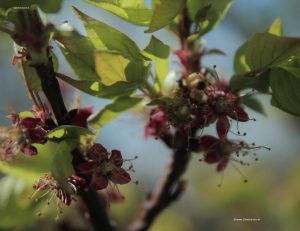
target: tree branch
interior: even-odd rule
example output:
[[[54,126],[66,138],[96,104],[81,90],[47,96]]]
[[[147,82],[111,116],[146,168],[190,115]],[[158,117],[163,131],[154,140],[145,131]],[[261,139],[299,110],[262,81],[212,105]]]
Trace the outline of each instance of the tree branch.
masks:
[[[190,157],[189,142],[189,137],[187,133],[182,131],[178,131],[175,136],[175,149],[173,154],[173,158],[167,166],[165,175],[158,184],[156,188],[149,198],[145,203],[143,207],[134,221],[130,227],[130,231],[143,231],[147,230],[161,211],[162,211],[173,202],[179,198],[185,189],[185,182],[181,178],[185,171],[188,165]],[[195,133],[195,131],[192,131],[192,137]]]
[[[33,65],[41,81],[42,89],[46,96],[51,106],[57,121],[58,125],[71,124],[70,118],[68,118],[67,113],[68,112],[64,103],[58,81],[56,78],[51,57],[50,57],[47,65],[43,64],[39,64]],[[111,225],[105,207],[96,192],[88,191],[83,191],[79,195],[84,203],[85,203],[90,215],[90,219],[95,231],[112,231],[116,229]],[[76,163],[80,162],[82,157],[80,152],[77,148],[72,152],[73,158],[73,163],[75,171]]]

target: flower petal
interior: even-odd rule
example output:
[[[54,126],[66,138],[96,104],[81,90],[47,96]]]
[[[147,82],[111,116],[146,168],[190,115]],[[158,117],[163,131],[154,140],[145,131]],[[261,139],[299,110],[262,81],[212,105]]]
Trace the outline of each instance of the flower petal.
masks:
[[[224,159],[218,163],[217,168],[217,172],[221,172],[222,171],[227,167],[229,160],[227,157],[226,159]]]
[[[110,174],[109,178],[113,183],[118,184],[125,184],[131,181],[131,177],[130,176],[124,169],[120,168]]]
[[[88,174],[93,172],[97,166],[97,163],[93,162],[86,162],[82,163],[77,166],[77,170],[81,173]]]
[[[46,133],[43,129],[39,128],[35,129],[28,129],[28,133],[30,138],[30,141],[33,143],[41,143],[45,141],[45,137]]]
[[[212,146],[217,145],[220,141],[219,139],[213,136],[207,135],[202,136],[199,140],[200,149],[201,148],[205,150],[203,151],[210,149]]]
[[[93,110],[93,107],[88,107],[86,108],[79,108],[77,111],[76,115],[73,117],[72,122],[73,125],[81,126],[82,127],[87,128],[87,121],[88,117],[92,114]]]
[[[234,108],[234,112],[229,115],[232,118],[239,121],[244,122],[248,121],[249,119],[249,117],[247,113],[241,106],[238,105]]]
[[[228,132],[230,128],[230,124],[228,119],[226,118],[228,117],[222,116],[224,117],[219,117],[219,119],[217,121],[216,127],[217,133],[220,138],[220,139],[224,139],[227,135]]]
[[[42,121],[40,119],[36,118],[25,118],[21,121],[21,125],[24,127],[29,129],[34,128],[38,125],[42,125],[41,124]]]
[[[103,189],[107,187],[108,185],[108,180],[105,176],[99,175],[95,176],[94,175],[91,181],[90,186],[89,186],[91,190],[95,191]]]
[[[108,157],[108,153],[105,147],[100,144],[97,143],[93,145],[90,149],[87,154],[88,158],[91,158],[89,159],[94,160],[100,162],[103,160],[107,159]]]
[[[110,159],[114,164],[115,166],[120,167],[121,167],[123,163],[123,159],[120,151],[118,150],[112,150],[111,153]]]
[[[204,161],[209,164],[213,164],[219,162],[220,158],[220,156],[218,152],[212,151],[214,152],[210,152],[206,153],[205,152]]]

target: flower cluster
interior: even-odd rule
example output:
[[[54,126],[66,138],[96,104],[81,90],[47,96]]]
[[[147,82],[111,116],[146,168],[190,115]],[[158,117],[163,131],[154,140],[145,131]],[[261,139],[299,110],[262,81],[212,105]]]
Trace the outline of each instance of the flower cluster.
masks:
[[[127,171],[122,167],[123,163],[124,162],[120,151],[116,150],[112,150],[110,154],[101,144],[96,144],[91,145],[93,146],[86,152],[86,156],[87,160],[77,166],[78,172],[90,177],[89,188],[94,191],[100,190],[106,188],[109,184],[110,181],[114,184],[126,184],[130,182],[131,178]]]
[[[178,88],[169,98],[163,97],[153,102],[157,106],[150,112],[150,119],[146,126],[145,131],[146,137],[151,135],[163,138],[162,131],[166,131],[171,127],[185,132],[189,136],[191,130],[202,130],[210,125],[215,124],[218,137],[206,136],[200,136],[200,138],[190,137],[198,140],[198,146],[197,151],[202,151],[204,154],[204,162],[211,164],[217,164],[217,171],[220,172],[224,170],[228,164],[230,160],[235,159],[231,154],[248,151],[255,149],[262,148],[249,145],[244,142],[238,142],[229,140],[228,135],[231,125],[230,121],[234,120],[238,122],[245,122],[255,119],[250,119],[247,113],[241,105],[241,96],[230,90],[227,81],[217,79],[205,71],[198,73],[193,73],[179,80]],[[237,135],[241,135],[238,130]]]
[[[16,128],[17,133],[15,133],[16,137],[15,137],[8,142],[5,148],[4,152],[5,152],[7,156],[15,154],[16,148],[18,147],[20,151],[28,155],[36,155],[37,153],[37,149],[32,145],[35,143],[43,143],[45,142],[45,138],[46,132],[43,128],[41,120],[36,118],[29,118],[31,117],[21,119],[18,115],[19,114],[12,113],[13,127]]]

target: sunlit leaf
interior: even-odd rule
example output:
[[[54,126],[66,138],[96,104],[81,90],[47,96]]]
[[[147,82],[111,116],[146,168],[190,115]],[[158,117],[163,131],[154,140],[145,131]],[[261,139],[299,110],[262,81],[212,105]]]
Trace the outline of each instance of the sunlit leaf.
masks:
[[[31,184],[40,178],[39,177],[45,173],[50,172],[51,166],[51,162],[53,155],[54,151],[58,145],[51,142],[47,142],[46,144],[34,144],[38,151],[38,155],[32,156],[28,156],[22,153],[19,153],[15,160],[7,163],[5,162],[0,162],[0,172],[17,177]]]
[[[140,50],[134,41],[129,38],[128,36],[114,28],[104,23],[90,17],[77,9],[77,8],[73,7],[75,12],[84,23],[85,28],[92,43],[97,50],[103,50],[116,51],[120,53],[125,57],[128,57],[132,59],[137,59],[141,58],[140,54]]]
[[[87,136],[94,135],[91,131],[85,128],[77,126],[69,125],[64,125],[56,128],[47,134],[47,138],[52,141],[58,142],[67,139],[78,139],[83,136]]]
[[[130,60],[117,53],[103,52],[97,52],[95,55],[96,70],[101,79],[101,82],[105,85],[110,86],[115,83],[125,81],[137,83],[142,83],[146,79],[148,72],[148,67],[146,63],[142,60],[134,60],[130,61]]]
[[[102,127],[107,124],[121,114],[125,112],[136,105],[142,100],[141,98],[137,98],[131,97],[125,96],[127,97],[122,97],[118,98],[112,103],[108,105],[92,116],[88,121],[91,126],[95,128],[99,128]]]
[[[278,17],[272,24],[269,28],[268,31],[268,33],[279,36],[281,36],[283,33],[282,23],[280,19]]]
[[[144,25],[148,25],[150,22],[152,15],[152,11],[151,9],[147,9],[144,4],[144,1],[134,1],[130,0],[114,2],[99,1],[89,0],[84,0],[87,2],[93,5],[103,9],[129,22],[134,24],[143,26]]]
[[[55,33],[54,38],[58,43],[59,47],[66,59],[74,70],[78,77],[82,80],[90,80],[94,81],[99,80],[99,78],[95,70],[94,57],[94,49],[93,45],[90,40],[90,39],[77,33],[77,32],[73,30],[66,34],[60,33]]]
[[[56,150],[53,154],[53,157],[51,165],[51,173],[54,178],[59,182],[60,186],[64,188],[66,190],[70,190],[70,186],[68,183],[67,179],[73,174],[74,174],[74,169],[72,165],[72,155],[71,153],[78,144],[76,141],[77,140],[69,139],[68,140],[64,140],[58,144]]]
[[[101,98],[105,98],[110,99],[125,95],[130,95],[133,91],[137,89],[138,85],[136,83],[126,82],[118,82],[112,85],[108,86],[103,85],[103,84],[98,81],[78,80],[73,79],[63,75],[58,75],[59,78],[64,81],[76,88],[90,95]]]
[[[151,22],[148,29],[144,32],[150,33],[158,30],[171,23],[174,18],[179,14],[184,7],[186,3],[186,0],[179,0],[175,1],[171,0],[156,0],[155,3],[152,17]]]

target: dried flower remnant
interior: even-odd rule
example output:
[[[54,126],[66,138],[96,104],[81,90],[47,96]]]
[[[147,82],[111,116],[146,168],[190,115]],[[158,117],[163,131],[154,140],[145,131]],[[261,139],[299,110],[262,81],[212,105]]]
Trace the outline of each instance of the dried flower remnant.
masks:
[[[89,185],[89,188],[94,191],[100,190],[106,188],[111,181],[114,184],[126,184],[130,182],[131,178],[127,171],[122,167],[123,163],[124,162],[120,151],[116,150],[112,150],[110,154],[108,152],[101,144],[93,144],[93,146],[88,150],[86,154],[87,158],[87,161],[78,165],[77,168],[80,173],[90,176],[91,178]]]
[[[220,138],[225,138],[230,128],[230,125],[228,117],[237,121],[241,122],[245,122],[250,120],[250,119],[247,113],[242,107],[240,103],[240,97],[234,93],[229,91],[227,83],[223,81],[222,82],[218,80],[214,82],[206,89],[205,93],[207,97],[207,104],[205,107],[205,113],[206,123],[210,124],[217,121],[216,126],[217,132]]]
[[[58,213],[57,218],[62,213],[62,209],[60,205],[60,203],[62,203],[68,206],[70,206],[73,200],[75,202],[75,198],[71,195],[76,195],[79,191],[85,187],[85,180],[82,178],[78,176],[74,175],[71,176],[67,179],[69,186],[68,190],[64,189],[58,182],[54,177],[49,174],[44,174],[32,187],[36,190],[35,191],[31,198],[35,197],[36,194],[42,191],[44,191],[44,192],[41,196],[34,200],[37,202],[40,199],[46,196],[47,196],[46,204],[43,210],[36,215],[41,216],[42,216],[45,211],[51,203],[54,197],[58,198],[57,199],[56,204]]]

